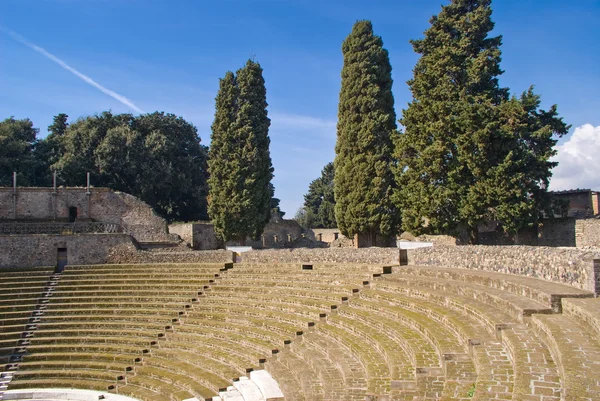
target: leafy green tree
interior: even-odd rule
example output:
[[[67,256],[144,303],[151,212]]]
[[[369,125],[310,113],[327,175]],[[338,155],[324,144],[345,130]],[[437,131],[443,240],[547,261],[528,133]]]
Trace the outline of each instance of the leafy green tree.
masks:
[[[54,116],[53,123],[48,128],[49,133],[47,137],[37,143],[34,154],[37,160],[36,185],[43,186],[48,186],[52,185],[53,165],[58,162],[64,152],[64,148],[62,139],[69,125],[67,121],[69,115],[62,113]]]
[[[570,128],[558,115],[557,106],[553,105],[548,111],[540,109],[540,96],[534,93],[532,87],[518,98],[513,97],[501,105],[498,111],[501,123],[499,134],[492,141],[496,150],[490,159],[490,165],[482,182],[486,181],[483,186],[490,188],[491,199],[484,199],[488,207],[487,219],[501,221],[504,232],[515,235],[523,228],[537,225],[544,214],[553,217],[556,208],[560,209],[562,205],[553,201],[547,190],[551,174],[551,169],[559,164],[550,160],[556,153],[557,138],[566,134]]]
[[[302,207],[297,210],[294,220],[305,230],[316,227],[316,223],[315,222],[317,218],[309,208]]]
[[[147,202],[160,215],[169,220],[191,221],[207,218],[206,198],[207,194],[207,149],[202,146],[195,127],[181,118],[174,115],[157,112],[135,117],[129,114],[114,115],[108,111],[99,115],[83,118],[71,124],[59,138],[59,145],[64,151],[60,158],[51,168],[56,169],[67,185],[85,185],[85,173],[90,171],[93,185],[104,186],[132,194]]]
[[[266,88],[260,65],[249,59],[245,66],[237,71],[235,75],[229,71],[220,82],[220,88],[216,100],[216,110],[212,130],[209,164],[210,177],[209,182],[209,213],[217,234],[223,241],[234,240],[243,241],[247,238],[259,238],[270,218],[272,203],[272,184],[273,170],[269,150],[270,140],[268,136],[270,120],[267,116]]]
[[[35,159],[34,152],[36,144],[36,136],[39,130],[33,127],[32,121],[28,119],[17,120],[11,117],[0,122],[0,186],[12,186],[12,182],[13,172],[17,172],[17,183],[22,186],[33,185],[35,182],[35,175],[37,167],[37,160]]]
[[[334,176],[335,172],[333,163],[328,163],[323,169],[320,177],[314,180],[310,183],[308,193],[304,195],[304,208],[310,211],[311,215],[315,217],[313,223],[315,228],[336,228],[337,224],[335,218]]]
[[[489,37],[494,25],[491,19],[491,0],[453,0],[433,17],[423,39],[412,41],[414,49],[421,56],[414,69],[414,77],[408,82],[414,98],[400,120],[405,129],[398,142],[396,157],[399,161],[396,170],[398,189],[395,200],[402,213],[403,228],[414,233],[466,234],[472,244],[478,241],[478,224],[486,220],[499,220],[507,231],[514,231],[535,220],[552,166],[547,160],[551,156],[552,134],[564,132],[566,128],[553,109],[549,112],[537,111],[539,100],[531,91],[520,99],[509,99],[509,90],[498,85],[498,77],[504,72],[500,69],[501,53],[501,36]]]
[[[374,244],[377,234],[387,235],[395,234],[398,223],[398,214],[391,198],[395,185],[391,167],[393,163],[393,136],[396,131],[396,120],[392,90],[391,67],[387,50],[384,49],[381,37],[374,35],[371,22],[367,21],[358,21],[342,45],[344,59],[338,116],[334,187],[335,195],[335,217],[340,230],[345,236],[350,237],[361,233],[369,244]]]

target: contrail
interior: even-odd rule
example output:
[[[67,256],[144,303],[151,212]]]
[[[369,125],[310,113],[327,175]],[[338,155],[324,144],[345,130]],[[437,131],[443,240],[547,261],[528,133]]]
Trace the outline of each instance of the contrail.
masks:
[[[144,111],[135,105],[132,101],[125,97],[101,85],[86,75],[80,72],[44,49],[30,42],[17,33],[7,28],[0,26],[0,30],[4,31],[15,40],[53,61],[85,82],[118,101],[139,113],[145,113]]]

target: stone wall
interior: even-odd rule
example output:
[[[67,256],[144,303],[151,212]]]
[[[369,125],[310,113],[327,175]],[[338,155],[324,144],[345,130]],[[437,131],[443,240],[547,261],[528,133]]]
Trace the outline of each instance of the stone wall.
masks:
[[[600,249],[600,219],[596,218],[586,219],[576,220],[575,227],[575,231],[576,247],[581,248],[592,247]]]
[[[338,228],[314,228],[312,229],[308,229],[305,234],[307,237],[313,240],[320,241],[328,243],[331,243],[339,239],[346,239],[346,237],[342,234]]]
[[[217,249],[223,245],[216,236],[212,223],[208,222],[195,222],[193,223],[180,223],[169,225],[169,233],[178,235],[194,249],[199,250],[212,250]]]
[[[400,261],[400,250],[397,248],[373,248],[335,248],[313,249],[299,248],[293,249],[271,250],[252,250],[241,254],[241,261],[249,263],[362,263],[383,264],[398,265]]]
[[[572,218],[558,218],[551,220],[543,220],[541,224],[538,228],[537,245],[542,246],[549,246],[576,247],[576,219]]]
[[[254,248],[278,248],[283,247],[301,237],[302,229],[295,220],[286,220],[280,219],[276,221],[270,221],[265,227],[262,237],[258,240],[247,239],[244,245],[251,246]],[[184,223],[174,224],[169,226],[169,232],[178,235],[195,249],[200,250],[206,250],[217,249],[223,246],[216,236],[213,224],[209,222],[197,222],[193,223]],[[225,245],[240,245],[239,242],[231,241]]]
[[[596,276],[594,268],[594,260],[600,260],[600,251],[588,251],[572,248],[563,248],[520,246],[437,246],[430,248],[423,248],[406,250],[408,263],[414,265],[434,265],[448,267],[484,270],[527,276],[569,285],[582,289],[593,291],[597,291],[599,284],[600,277]]]
[[[0,236],[0,268],[15,267],[55,266],[57,262],[57,256],[58,248],[67,248],[67,263],[80,265],[91,264],[102,264],[107,262],[111,250],[117,247],[128,250],[130,252],[135,252],[136,248],[130,236],[125,234],[81,234],[77,235],[20,235]]]
[[[75,208],[77,215],[76,221],[92,221],[118,224],[122,226],[125,232],[130,234],[138,241],[146,242],[153,241],[169,241],[174,239],[168,232],[165,220],[155,214],[151,207],[134,196],[106,188],[91,188],[89,194],[85,188],[68,188],[60,187],[54,192],[53,188],[36,188],[20,187],[14,194],[12,188],[0,188],[0,221],[20,221],[24,222],[33,221],[69,221],[70,209]]]
[[[129,248],[119,247],[115,247],[110,252],[105,263],[118,264],[151,263],[226,263],[235,261],[235,256],[234,252],[225,250],[211,250],[179,252],[156,252],[141,250],[133,250]]]

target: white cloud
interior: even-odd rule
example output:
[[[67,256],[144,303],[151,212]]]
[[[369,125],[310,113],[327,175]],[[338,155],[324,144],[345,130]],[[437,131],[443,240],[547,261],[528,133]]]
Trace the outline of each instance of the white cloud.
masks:
[[[17,33],[9,29],[0,27],[1,30],[3,30],[16,41],[28,47],[56,63],[64,69],[70,72],[85,82],[101,91],[102,92],[139,113],[144,113],[144,111],[138,107],[129,99],[101,85],[88,76],[80,72],[43,48],[33,44]]]
[[[600,190],[600,174],[599,170],[600,142],[600,126],[595,127],[589,123],[577,128],[568,140],[562,145],[557,147],[558,154],[552,160],[560,163],[553,171],[553,175],[550,186],[550,190],[562,190],[580,188],[588,188],[594,190]]]

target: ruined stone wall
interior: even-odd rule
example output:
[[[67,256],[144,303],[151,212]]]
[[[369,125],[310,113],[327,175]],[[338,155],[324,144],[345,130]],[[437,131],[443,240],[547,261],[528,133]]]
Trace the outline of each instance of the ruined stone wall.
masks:
[[[276,248],[283,247],[287,244],[301,237],[302,229],[298,223],[294,220],[284,220],[282,219],[276,222],[272,221],[265,226],[264,232],[261,238],[256,240],[247,239],[244,245],[256,248]],[[220,240],[216,237],[213,224],[208,222],[200,223],[188,223],[174,224],[169,226],[169,232],[178,235],[188,243],[195,249],[200,250],[206,250],[217,249],[223,246]],[[231,241],[225,245],[239,245],[239,242]]]
[[[57,254],[58,248],[67,248],[67,263],[81,265],[106,263],[112,249],[119,247],[134,253],[136,248],[130,236],[125,234],[81,234],[77,235],[20,235],[0,236],[0,268],[15,267],[55,266],[57,262]]]
[[[600,248],[600,219],[596,218],[586,219],[576,220],[575,227],[576,246],[579,248],[589,247]]]
[[[338,228],[314,228],[306,231],[306,236],[311,239],[320,241],[328,243],[331,243],[337,239],[346,239],[346,237],[342,234]]]
[[[538,247],[526,246],[483,246],[440,246],[407,250],[407,262],[412,265],[433,265],[447,267],[485,270],[527,276],[569,285],[585,290],[596,291],[600,278],[596,276],[594,268],[594,260],[600,260],[600,251],[587,251],[574,248]]]
[[[89,194],[85,188],[68,188],[60,187],[54,192],[53,188],[18,188],[15,194],[12,188],[0,188],[0,221],[68,221],[70,208],[77,208],[77,221],[93,221],[118,224],[123,226],[125,232],[130,234],[138,241],[169,241],[174,239],[169,236],[165,220],[155,214],[151,207],[134,196],[125,193],[113,191],[107,188],[91,188]]]
[[[398,248],[374,248],[332,248],[310,249],[304,248],[273,250],[252,250],[241,254],[241,261],[246,263],[365,263],[399,265],[400,251]]]
[[[196,222],[194,223],[180,223],[169,225],[169,233],[178,235],[194,249],[199,250],[213,250],[221,247],[221,243],[216,236],[212,223],[204,222]]]

